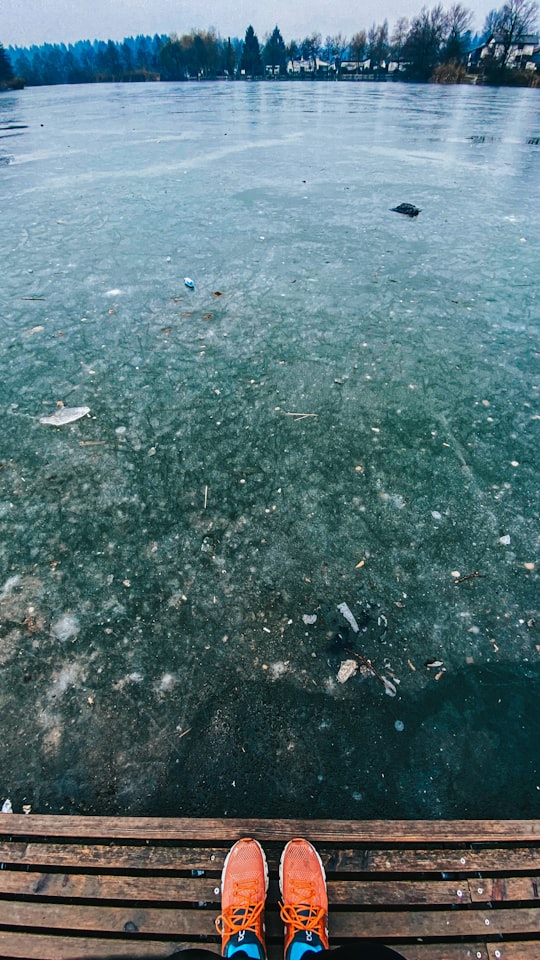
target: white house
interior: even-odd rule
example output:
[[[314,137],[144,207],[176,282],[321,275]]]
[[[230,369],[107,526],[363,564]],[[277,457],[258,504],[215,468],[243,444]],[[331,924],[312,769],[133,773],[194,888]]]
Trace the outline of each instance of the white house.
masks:
[[[290,60],[287,61],[287,73],[292,76],[312,75],[316,73],[321,74],[325,74],[332,70],[335,70],[335,66],[317,57],[308,59]]]
[[[510,68],[532,70],[536,69],[536,64],[532,57],[539,51],[539,36],[536,34],[525,35],[519,42],[511,45],[506,65]],[[504,47],[500,39],[496,35],[492,35],[480,48],[479,57],[477,51],[472,51],[472,54],[477,53],[477,63],[480,67],[486,58],[500,59],[504,54]]]

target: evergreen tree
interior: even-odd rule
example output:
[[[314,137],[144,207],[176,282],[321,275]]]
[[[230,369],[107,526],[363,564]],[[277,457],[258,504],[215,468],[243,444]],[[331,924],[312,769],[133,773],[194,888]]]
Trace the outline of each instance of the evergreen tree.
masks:
[[[297,42],[293,39],[286,47],[286,60],[298,60],[300,56],[300,48]]]
[[[35,80],[33,66],[31,60],[26,51],[15,50],[12,54],[12,60],[14,72],[16,76],[22,78],[27,86],[35,85]]]
[[[240,65],[241,69],[247,76],[258,77],[263,75],[263,65],[260,50],[259,42],[251,24],[247,29],[243,47]]]
[[[234,77],[236,70],[236,56],[229,36],[225,49],[223,59],[223,68],[229,77]]]
[[[10,59],[2,44],[0,42],[0,84],[9,82],[14,76],[13,70]]]
[[[106,74],[113,80],[119,80],[121,77],[123,72],[120,59],[119,51],[117,46],[113,41],[109,40],[107,44],[104,56]]]
[[[160,58],[160,65],[162,76],[165,80],[173,80],[178,81],[186,78],[187,72],[187,66],[184,47],[176,35],[172,35],[165,43],[161,49]]]
[[[263,59],[265,66],[270,66],[272,69],[272,73],[275,73],[277,67],[280,74],[284,74],[286,70],[286,56],[285,43],[278,27],[276,26],[271,34],[266,41],[263,51]]]
[[[301,43],[301,53],[304,60],[312,61],[313,63],[315,74],[316,62],[318,57],[320,56],[322,39],[320,33],[314,33],[304,38]]]
[[[132,49],[128,42],[124,41],[122,45],[121,51],[121,55],[124,71],[127,75],[128,74],[133,72],[133,58]]]

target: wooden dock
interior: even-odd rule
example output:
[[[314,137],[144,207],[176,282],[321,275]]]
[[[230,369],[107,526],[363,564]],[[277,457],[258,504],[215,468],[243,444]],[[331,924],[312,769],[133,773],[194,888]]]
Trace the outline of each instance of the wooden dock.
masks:
[[[271,873],[266,915],[269,960],[282,958],[282,928],[277,909],[278,892],[277,869],[282,846],[291,838],[304,835],[318,848],[326,869],[330,907],[330,942],[334,946],[356,937],[371,937],[392,946],[410,960],[540,960],[540,821],[372,821],[119,818],[5,814],[0,817],[0,957],[48,960],[116,956],[166,957],[183,946],[203,946],[219,954],[220,943],[213,923],[220,906],[219,882],[224,858],[233,841],[243,836],[257,837],[266,851]]]

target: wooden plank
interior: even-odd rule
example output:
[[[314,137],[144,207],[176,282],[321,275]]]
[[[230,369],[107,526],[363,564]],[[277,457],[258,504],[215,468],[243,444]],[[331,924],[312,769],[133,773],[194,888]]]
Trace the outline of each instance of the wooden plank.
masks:
[[[330,931],[332,937],[371,937],[380,938],[382,931],[384,938],[435,937],[446,939],[459,936],[468,937],[493,937],[506,934],[513,936],[519,934],[531,934],[540,935],[540,911],[536,908],[508,909],[486,910],[399,911],[393,912],[380,911],[361,913],[356,912],[336,913],[330,919]]]
[[[34,928],[111,933],[139,933],[189,937],[201,935],[216,937],[215,910],[147,908],[135,905],[123,906],[94,906],[65,903],[0,901],[0,925],[19,926],[27,930]],[[330,917],[330,932],[332,937],[418,938],[435,937],[446,939],[459,936],[492,937],[502,934],[540,934],[540,911],[536,908],[506,909],[452,910],[378,911],[335,913]],[[282,936],[282,924],[276,911],[270,910],[265,914],[268,936]]]
[[[483,943],[454,943],[443,944],[432,942],[428,943],[403,944],[392,942],[391,947],[399,952],[408,960],[489,960],[488,951]]]
[[[540,960],[540,941],[521,941],[513,942],[509,941],[487,944],[489,960]]]
[[[218,849],[200,849],[142,846],[113,846],[66,843],[5,843],[0,843],[0,863],[5,863],[35,866],[47,866],[83,868],[141,869],[154,870],[158,869],[179,870],[203,869],[221,871],[228,848]]]
[[[178,937],[190,937],[202,935],[217,937],[215,925],[216,910],[148,908],[135,906],[81,905],[68,903],[0,901],[0,926],[20,927],[28,931],[35,927],[44,930],[79,931],[122,934],[126,935],[139,933]]]
[[[39,934],[35,934],[29,937],[26,933],[4,931],[0,933],[0,957],[16,960],[73,960],[73,958],[95,960],[112,957],[133,957],[135,948],[137,955],[141,957],[158,958],[170,957],[174,950],[186,946],[201,946],[200,942],[191,943],[139,941],[135,946],[133,940],[122,940],[103,938],[61,937]],[[205,949],[209,949],[219,955],[219,946],[211,944],[205,945]]]
[[[319,851],[327,872],[352,872],[359,873],[390,872],[394,873],[407,872],[425,872],[466,874],[472,872],[495,872],[526,871],[536,873],[540,868],[540,848],[532,847],[519,847],[514,849],[505,848],[457,849],[357,849],[351,848],[328,851],[323,849]]]
[[[280,820],[247,818],[243,819],[97,817],[29,814],[31,815],[10,814],[0,818],[0,835],[66,837],[181,840],[233,841],[243,836],[254,836],[260,840],[286,841],[297,836],[304,836],[315,842],[367,842],[406,843],[509,842],[540,841],[540,820],[421,820],[369,821],[347,820]]]
[[[462,904],[471,902],[470,892],[467,883],[456,881],[413,881],[406,880],[384,881],[369,881],[344,880],[327,882],[329,905],[428,905]]]
[[[0,842],[0,863],[77,869],[180,870],[201,869],[220,873],[229,846],[204,848],[196,847],[138,846],[67,843],[44,843],[17,841],[9,842]],[[535,873],[540,870],[540,847],[520,847],[515,849],[484,848],[479,850],[458,849],[454,850],[410,849],[319,849],[327,873],[420,872],[451,873],[528,871]],[[269,868],[276,869],[282,847],[277,850],[267,849]]]
[[[467,881],[472,902],[535,900],[540,899],[540,877],[501,877],[471,880]]]
[[[0,894],[26,896],[88,899],[172,902],[213,902],[218,904],[220,900],[219,880],[206,877],[195,878],[159,877],[137,877],[91,874],[91,875],[0,870]]]
[[[125,876],[54,873],[0,870],[0,894],[54,898],[145,901],[206,903],[220,904],[220,879],[206,877],[194,878]],[[461,904],[471,902],[472,897],[467,883],[452,881],[372,881],[341,880],[328,882],[329,905],[381,905]],[[528,878],[518,878],[517,886],[513,887],[510,877],[506,899],[533,899],[522,895]],[[492,896],[478,897],[478,880],[473,885],[476,901],[488,902]],[[532,888],[529,880],[529,895]]]

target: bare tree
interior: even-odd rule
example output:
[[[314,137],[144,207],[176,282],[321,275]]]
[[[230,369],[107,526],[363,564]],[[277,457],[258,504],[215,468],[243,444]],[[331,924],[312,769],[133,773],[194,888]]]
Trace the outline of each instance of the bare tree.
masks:
[[[402,61],[402,53],[409,31],[409,20],[405,17],[401,17],[396,22],[391,38],[391,51],[393,57],[399,66]]]
[[[447,17],[441,4],[439,4],[430,10],[425,7],[421,10],[420,14],[413,18],[404,51],[404,56],[407,61],[407,71],[412,80],[428,81],[440,60],[441,52],[447,32]]]
[[[470,29],[472,18],[472,13],[458,2],[452,5],[447,13],[447,37],[445,46],[442,55],[443,62],[452,62],[459,63],[463,62],[466,56],[466,39],[467,33]]]
[[[536,26],[538,18],[538,3],[534,0],[508,0],[496,13],[493,23],[493,34],[496,45],[502,48],[501,54],[495,57],[502,71],[507,67],[513,46],[521,42],[527,34],[532,33]]]
[[[359,70],[361,62],[365,59],[367,48],[367,37],[366,32],[363,30],[356,33],[352,38],[350,46],[351,55],[356,62]]]
[[[329,63],[333,63],[339,71],[343,57],[345,51],[349,45],[349,41],[340,33],[332,36],[327,36],[325,42],[325,50],[326,58]]]
[[[389,51],[388,22],[386,19],[382,24],[376,25],[374,23],[368,32],[368,51],[371,61],[371,69],[378,67],[387,59]]]

